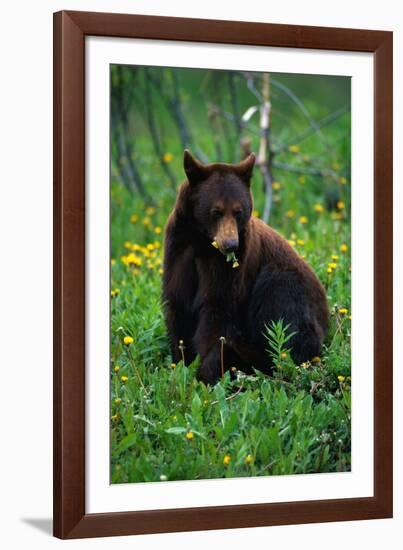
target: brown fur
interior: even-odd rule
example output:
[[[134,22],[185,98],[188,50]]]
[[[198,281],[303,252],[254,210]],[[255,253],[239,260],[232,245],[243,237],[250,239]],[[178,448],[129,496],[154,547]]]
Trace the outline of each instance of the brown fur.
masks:
[[[252,366],[269,373],[272,367],[263,333],[266,324],[281,319],[297,333],[290,342],[292,356],[297,363],[310,359],[320,352],[328,321],[328,309],[324,289],[312,270],[283,237],[259,219],[252,217],[252,198],[249,187],[255,157],[251,155],[238,165],[219,163],[204,166],[185,152],[184,166],[188,178],[180,188],[174,209],[169,218],[165,229],[163,296],[173,359],[180,360],[179,341],[184,340],[186,362],[192,361],[197,354],[202,358],[198,376],[202,381],[213,383],[220,375],[220,337],[225,336],[225,368],[236,367],[250,373]],[[234,250],[240,265],[235,269],[224,258],[224,254]],[[211,245],[213,239],[218,244],[218,250]]]

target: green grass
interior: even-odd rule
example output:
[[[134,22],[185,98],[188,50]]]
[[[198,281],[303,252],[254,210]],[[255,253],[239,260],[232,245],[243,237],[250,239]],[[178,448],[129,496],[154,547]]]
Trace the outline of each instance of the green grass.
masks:
[[[275,170],[274,201],[270,224],[288,239],[313,268],[326,289],[332,316],[321,359],[296,366],[284,349],[287,327],[268,326],[268,359],[271,352],[276,366],[272,377],[257,372],[252,377],[238,373],[232,382],[228,374],[212,388],[195,380],[196,365],[172,365],[160,301],[163,227],[174,200],[158,161],[155,157],[145,129],[133,134],[134,154],[153,202],[153,206],[132,195],[113,179],[111,189],[111,443],[111,481],[115,483],[349,471],[351,464],[351,370],[350,241],[349,118],[348,113],[326,128],[327,147],[314,135],[278,156],[277,160],[301,167],[318,161],[339,173],[339,177],[333,180]],[[194,93],[183,94],[188,117],[197,117],[198,143],[213,156],[211,133],[202,121],[202,106],[193,109]],[[171,166],[180,183],[183,179],[181,146],[175,133],[165,131],[164,148],[173,155]],[[279,119],[274,119],[278,139],[286,140],[306,129],[306,121],[294,117],[292,131],[286,126],[280,131]],[[260,177],[257,173],[253,180],[256,214],[263,210],[263,200]],[[307,104],[313,117],[323,116],[327,111],[317,103]],[[330,194],[342,202],[332,210],[326,209],[326,199]],[[134,338],[131,344],[124,344],[125,335]],[[274,101],[273,118],[278,110]],[[113,158],[115,164],[125,160]]]

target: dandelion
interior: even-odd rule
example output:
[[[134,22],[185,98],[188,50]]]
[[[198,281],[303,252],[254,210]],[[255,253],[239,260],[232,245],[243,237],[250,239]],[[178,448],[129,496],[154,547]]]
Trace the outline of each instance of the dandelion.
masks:
[[[345,381],[345,376],[340,375],[337,377],[339,382],[342,383]]]
[[[161,227],[157,226],[154,228],[154,232],[157,234],[161,234]]]
[[[177,363],[171,363],[171,365],[170,365],[172,369],[175,369],[177,365],[175,364]]]
[[[305,245],[305,241],[302,239],[297,239],[297,244],[301,246],[304,246]]]
[[[347,244],[343,243],[340,247],[340,251],[344,253],[346,253],[348,249],[348,248]]]
[[[347,179],[343,176],[342,175],[339,179],[339,183],[343,185],[347,184]]]
[[[286,213],[286,217],[291,218],[292,218],[296,215],[295,214],[294,210],[288,210]]]
[[[116,296],[120,293],[120,289],[116,288],[116,289],[111,290],[111,295],[112,297]]]
[[[337,261],[339,260],[339,256],[334,254],[331,256],[331,257],[333,261]]]
[[[345,208],[345,204],[343,200],[342,202],[341,200],[337,202],[337,207],[340,211],[341,210]]]
[[[161,244],[159,241],[155,241],[154,244],[154,245],[156,249],[160,248]]]
[[[148,250],[153,251],[155,247],[153,243],[149,243],[147,246],[147,248]]]
[[[147,216],[142,219],[142,224],[145,226],[149,226],[151,222],[150,218]]]
[[[130,216],[130,222],[133,224],[137,223],[139,218],[138,215],[134,214]]]
[[[148,207],[147,207],[145,212],[146,212],[147,215],[152,215],[154,214],[156,210],[155,211],[155,207],[151,206],[150,206]]]
[[[296,243],[296,241],[292,239],[289,239],[288,242],[292,247],[295,247]]]
[[[124,344],[128,346],[129,345],[131,345],[134,341],[134,339],[130,336],[125,336],[123,340]]]
[[[240,264],[239,263],[237,260],[235,260],[232,265],[232,268],[238,268]]]
[[[223,463],[224,465],[228,465],[229,464],[231,460],[231,456],[228,454],[226,454],[223,458]]]
[[[330,267],[327,268],[327,273],[330,274],[333,272],[333,269]]]
[[[111,420],[115,422],[116,421],[118,420],[119,416],[118,414],[115,414],[111,416]]]
[[[346,315],[348,313],[348,309],[346,308],[341,308],[340,307],[339,312],[342,315]]]
[[[128,381],[128,376],[124,375],[121,376],[121,381],[124,383]]]
[[[245,463],[247,464],[251,464],[253,462],[253,458],[251,454],[248,454],[245,458]]]
[[[299,153],[300,151],[300,147],[298,145],[292,144],[293,145],[289,145],[288,150],[292,153]]]
[[[276,181],[275,180],[272,184],[273,191],[274,190],[279,190],[281,187],[281,183]]]
[[[163,155],[163,160],[165,163],[169,163],[172,162],[173,158],[173,155],[171,153],[167,152]]]
[[[349,314],[348,318],[351,322],[352,319],[352,316],[350,315]]]
[[[209,402],[208,400],[204,400],[203,403],[204,406],[206,406],[210,403]]]
[[[116,405],[119,405],[121,403],[122,399],[120,398],[115,398],[114,402],[115,402]]]
[[[215,240],[213,241],[212,241],[211,245],[217,249],[218,249],[218,244]]]
[[[192,431],[188,431],[187,433],[186,431],[186,439],[191,440],[194,438],[194,435]]]
[[[324,208],[322,204],[318,203],[317,202],[314,206],[314,211],[318,213],[322,213],[324,210]]]
[[[111,264],[112,266],[116,264],[116,259],[112,258],[111,259]]]
[[[300,175],[298,179],[298,181],[301,185],[305,184],[306,180],[306,179],[304,175]]]
[[[282,352],[281,354],[281,358],[285,359],[287,357],[287,353],[286,352]]]
[[[132,249],[134,251],[139,251],[141,250],[141,246],[138,244],[133,244]]]
[[[118,366],[117,364],[114,368],[114,372],[117,373],[119,372],[120,368],[119,364]]]
[[[320,357],[318,356],[314,356],[316,357],[313,357],[311,361],[313,362],[311,363],[320,363],[321,361]]]
[[[307,217],[303,215],[304,216],[300,216],[299,221],[302,224],[306,224],[308,223],[308,219]]]
[[[255,217],[259,217],[260,215],[259,211],[255,209],[254,209],[252,213],[253,216]]]
[[[336,262],[332,262],[328,264],[328,267],[332,268],[330,269],[335,269],[337,267],[337,263]]]
[[[158,272],[161,276],[164,272],[163,268],[159,268],[158,271]]]
[[[124,248],[130,249],[132,247],[132,243],[129,241],[125,241],[124,246]]]

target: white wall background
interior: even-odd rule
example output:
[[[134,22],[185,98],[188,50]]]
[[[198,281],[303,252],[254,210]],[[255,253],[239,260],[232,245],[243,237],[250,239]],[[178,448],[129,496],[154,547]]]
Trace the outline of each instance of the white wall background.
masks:
[[[391,550],[400,549],[403,530],[403,433],[401,420],[403,416],[403,378],[399,364],[402,353],[402,291],[396,284],[402,276],[402,249],[397,250],[403,228],[397,214],[402,212],[402,164],[399,154],[402,148],[403,120],[402,102],[403,92],[403,18],[397,0],[384,0],[381,4],[372,0],[341,0],[326,2],[319,0],[289,0],[285,2],[265,2],[258,0],[236,3],[232,0],[193,2],[154,0],[42,0],[38,2],[13,0],[3,4],[1,12],[0,114],[1,188],[0,210],[1,236],[1,348],[1,478],[0,543],[7,549],[25,547],[43,549],[59,547],[127,548],[135,544],[137,549],[153,549],[161,546],[194,549],[224,546],[234,549],[265,545],[285,549],[331,549],[350,548],[358,544],[370,550],[384,546]],[[394,30],[395,37],[395,298],[395,518],[390,520],[262,528],[62,542],[51,537],[52,489],[52,320],[52,11],[68,9],[258,21],[266,22]]]

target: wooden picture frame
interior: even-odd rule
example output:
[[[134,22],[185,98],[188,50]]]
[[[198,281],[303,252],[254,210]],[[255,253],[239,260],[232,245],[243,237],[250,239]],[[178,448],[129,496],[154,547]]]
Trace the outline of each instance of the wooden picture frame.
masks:
[[[382,518],[392,517],[392,211],[392,32],[317,27],[132,15],[64,11],[54,14],[54,533],[59,539],[245,527]],[[374,497],[311,501],[92,514],[86,514],[85,472],[85,239],[85,36],[101,36],[318,49],[374,53],[374,207],[375,211],[374,260],[374,490]]]

